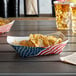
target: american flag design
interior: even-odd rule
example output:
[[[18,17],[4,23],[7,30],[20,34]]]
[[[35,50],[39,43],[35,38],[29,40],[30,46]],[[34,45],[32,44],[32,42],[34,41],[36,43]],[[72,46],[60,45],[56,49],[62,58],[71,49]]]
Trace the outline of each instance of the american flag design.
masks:
[[[5,25],[1,26],[0,27],[0,33],[2,33],[9,32],[11,28],[15,21],[13,19],[13,21]]]
[[[30,57],[28,56],[32,57],[30,56],[36,56],[47,55],[56,54],[60,54],[63,50],[63,49],[66,45],[69,40],[68,41],[68,37],[67,39],[59,30],[58,32],[50,34],[47,35],[51,35],[62,38],[63,40],[63,42],[59,44],[54,45],[46,47],[33,47],[23,46],[12,44],[12,41],[13,43],[16,39],[16,41],[20,41],[26,39],[24,40],[28,40],[30,38],[28,36],[24,37],[19,37],[11,36],[7,36],[7,41],[16,51],[21,57]]]
[[[31,56],[29,57],[33,56],[37,56],[46,55],[56,54],[60,54],[61,53],[63,49],[66,45],[68,41],[67,39],[64,43],[59,44],[51,46],[45,47],[47,48],[38,47],[34,47],[20,46],[12,45],[12,46],[21,57],[26,57]]]

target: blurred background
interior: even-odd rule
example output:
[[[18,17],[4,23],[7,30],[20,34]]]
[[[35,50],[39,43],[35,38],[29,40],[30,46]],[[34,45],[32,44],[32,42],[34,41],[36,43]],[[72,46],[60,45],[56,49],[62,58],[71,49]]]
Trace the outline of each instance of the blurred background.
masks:
[[[52,13],[52,9],[51,4],[52,6],[51,1],[52,0],[39,0],[39,14],[51,14]],[[20,10],[21,10],[20,13],[23,14],[24,14],[24,10],[21,8],[25,8],[23,7],[23,3],[24,5],[23,0],[20,0],[20,5],[21,3]]]
[[[29,17],[33,16],[31,17],[40,16],[51,16],[52,12],[52,0],[0,0],[0,17],[5,17],[3,18],[12,17],[26,17],[31,16]]]
[[[9,17],[55,17],[54,5],[53,2],[57,0],[0,0],[0,17],[8,18]],[[76,0],[68,0],[66,1],[73,2],[74,2],[75,4]],[[59,0],[57,1],[61,1],[63,0]]]

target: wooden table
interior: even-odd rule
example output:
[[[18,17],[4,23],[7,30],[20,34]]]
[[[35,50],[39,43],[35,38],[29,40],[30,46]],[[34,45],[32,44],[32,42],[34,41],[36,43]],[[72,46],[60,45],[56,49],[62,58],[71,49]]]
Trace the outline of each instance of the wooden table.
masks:
[[[26,58],[22,58],[17,55],[15,50],[8,44],[6,40],[7,36],[27,36],[31,33],[37,33],[46,34],[58,31],[56,28],[55,20],[16,20],[12,28],[11,27],[11,31],[9,33],[1,34],[0,35],[0,74],[1,76],[4,75],[8,75],[9,73],[9,76],[13,75],[18,76],[22,76],[26,75],[26,76],[28,75],[29,76],[33,75],[31,76],[57,76],[55,75],[60,76],[67,76],[67,75],[69,76],[76,75],[76,66],[74,65],[69,64],[61,62],[60,60],[60,56],[63,56],[71,54],[75,52],[76,52],[76,35],[72,34],[72,33],[71,29],[70,29],[66,31],[62,30],[64,31],[60,31],[64,33],[67,38],[68,36],[69,41],[67,45],[64,49],[62,53],[59,55],[54,55],[44,56],[36,57]]]

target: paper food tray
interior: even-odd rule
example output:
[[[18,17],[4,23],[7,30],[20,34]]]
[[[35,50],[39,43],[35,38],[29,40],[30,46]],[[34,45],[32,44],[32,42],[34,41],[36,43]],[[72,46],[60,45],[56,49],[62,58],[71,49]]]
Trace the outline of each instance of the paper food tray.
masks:
[[[13,21],[12,21],[9,23],[5,25],[0,26],[0,33],[2,33],[9,32],[11,28],[15,21],[14,19]]]
[[[64,38],[62,43],[50,46],[46,47],[47,48],[39,47],[30,47],[18,45],[11,44],[15,41],[27,40],[29,39],[28,35],[27,37],[21,37],[9,36],[7,37],[7,41],[16,51],[19,55],[23,57],[34,56],[46,55],[53,54],[57,54],[61,53],[66,44],[67,44],[68,40],[69,39],[65,38],[65,36],[60,32],[56,32],[58,33],[48,34],[49,35],[56,35],[60,37],[60,35],[63,39]]]

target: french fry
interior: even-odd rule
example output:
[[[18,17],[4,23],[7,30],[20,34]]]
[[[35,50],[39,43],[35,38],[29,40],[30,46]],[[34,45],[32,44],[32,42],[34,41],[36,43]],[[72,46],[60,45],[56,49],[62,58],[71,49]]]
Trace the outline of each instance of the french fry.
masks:
[[[3,18],[0,18],[0,26],[7,24],[10,22],[11,22],[11,20]]]
[[[21,40],[19,44],[24,46],[28,46],[28,41],[24,40],[22,40],[22,42]]]
[[[23,46],[34,47],[48,47],[49,45],[53,45],[58,44],[62,42],[62,38],[58,38],[55,36],[50,36],[39,34],[30,34],[29,39],[28,41],[24,40],[20,41],[20,43],[19,44]]]

